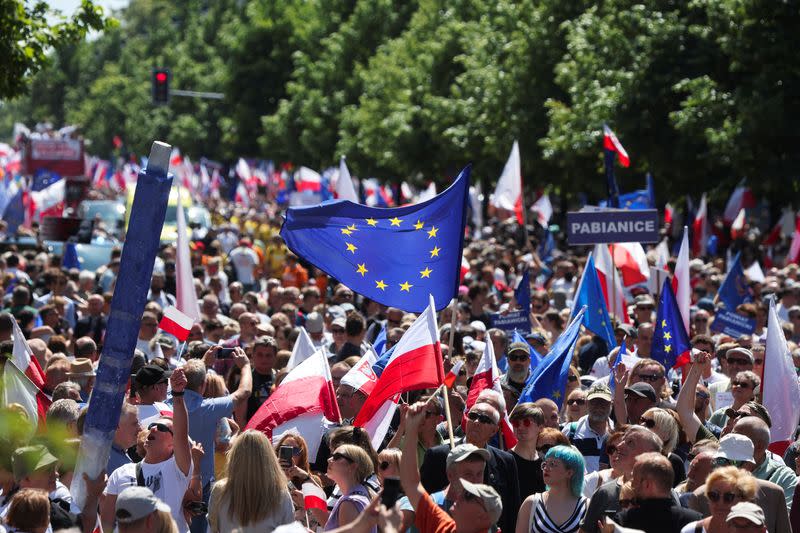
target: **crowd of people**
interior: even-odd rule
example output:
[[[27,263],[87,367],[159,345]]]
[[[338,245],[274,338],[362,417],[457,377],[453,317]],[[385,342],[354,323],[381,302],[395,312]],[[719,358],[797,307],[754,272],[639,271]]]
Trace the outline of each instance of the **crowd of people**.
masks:
[[[171,243],[160,247],[133,357],[130,379],[107,465],[98,478],[85,477],[87,498],[80,509],[70,492],[78,447],[100,357],[120,261],[119,251],[98,271],[67,269],[41,246],[31,249],[8,248],[0,257],[4,301],[0,321],[0,358],[14,358],[17,323],[44,375],[43,395],[49,405],[39,420],[21,405],[7,402],[0,413],[0,530],[27,532],[117,530],[122,533],[145,532],[379,531],[544,533],[599,532],[695,533],[800,531],[800,509],[795,488],[800,467],[800,440],[780,455],[770,450],[771,413],[760,403],[766,337],[767,295],[775,295],[794,363],[800,368],[800,275],[796,264],[768,270],[765,281],[750,281],[754,299],[736,311],[757,320],[754,334],[735,338],[712,330],[716,309],[712,298],[726,270],[718,258],[692,260],[691,342],[697,357],[679,373],[650,358],[657,304],[645,286],[628,287],[627,321],[614,316],[616,348],[587,330],[578,341],[562,396],[519,402],[536,353],[545,355],[569,322],[572,296],[586,261],[584,249],[560,247],[548,261],[520,240],[523,233],[513,220],[493,220],[478,233],[472,227],[463,249],[470,270],[463,275],[455,313],[443,310],[439,318],[444,369],[461,368],[446,396],[427,389],[405,394],[385,440],[376,449],[365,429],[351,425],[367,397],[341,380],[384,330],[387,349],[397,343],[416,316],[367,299],[294,256],[281,241],[275,205],[253,208],[217,205],[215,227],[190,243],[194,282],[202,315],[184,344],[158,328],[164,309],[176,302],[176,249]],[[285,434],[275,441],[245,426],[287,375],[287,364],[301,327],[328,359],[342,421],[329,421],[321,443],[307,441],[307,434]],[[515,342],[511,332],[493,327],[491,314],[515,309],[514,289],[524,264],[531,272],[531,329]],[[470,384],[487,343],[492,345],[501,375],[497,389],[489,388],[470,399]],[[325,505],[311,505],[305,485],[324,490]],[[506,420],[514,433],[513,446],[500,430]],[[451,443],[445,411],[450,410],[454,439]],[[626,349],[621,364],[614,365],[623,342]]]

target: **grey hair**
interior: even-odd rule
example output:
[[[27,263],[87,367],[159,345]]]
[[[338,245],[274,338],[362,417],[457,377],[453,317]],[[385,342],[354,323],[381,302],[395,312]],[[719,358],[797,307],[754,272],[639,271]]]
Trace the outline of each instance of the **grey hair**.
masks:
[[[46,423],[49,427],[52,423],[57,423],[65,426],[72,423],[76,423],[80,414],[80,409],[77,402],[75,400],[64,398],[53,402],[46,412]]]

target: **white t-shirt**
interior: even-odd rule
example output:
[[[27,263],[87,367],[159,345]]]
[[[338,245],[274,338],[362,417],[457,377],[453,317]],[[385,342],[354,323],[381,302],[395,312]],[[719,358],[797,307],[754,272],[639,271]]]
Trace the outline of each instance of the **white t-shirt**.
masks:
[[[245,285],[251,285],[255,282],[253,273],[255,267],[258,263],[259,258],[255,251],[250,248],[240,246],[230,252],[229,257],[235,267],[238,280]]]
[[[189,484],[191,473],[191,461],[189,475],[184,475],[177,465],[173,454],[168,460],[153,464],[141,462],[143,478],[146,486],[160,499],[168,505],[180,532],[186,532],[189,528],[184,518],[182,510],[182,501]],[[116,469],[110,476],[104,493],[117,496],[123,489],[137,485],[136,474],[136,463],[129,463]]]
[[[154,402],[154,404],[148,405],[137,405],[137,415],[142,429],[147,429],[147,426],[152,422],[162,417],[166,413],[171,415],[173,411],[171,407],[162,402]]]

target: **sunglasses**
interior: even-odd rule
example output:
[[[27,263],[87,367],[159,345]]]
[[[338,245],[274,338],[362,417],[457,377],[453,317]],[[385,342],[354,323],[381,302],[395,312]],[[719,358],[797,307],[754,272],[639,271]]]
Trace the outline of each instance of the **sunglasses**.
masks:
[[[569,375],[568,378],[568,382],[576,382],[578,381],[578,377],[574,375]]]
[[[341,453],[337,452],[331,455],[331,459],[334,461],[340,460],[344,460],[349,463],[354,463],[354,460]]]
[[[656,425],[656,422],[652,419],[641,417],[643,418],[640,418],[639,424],[649,429],[653,429]]]
[[[556,445],[546,444],[536,448],[539,453],[545,454],[552,448]]]
[[[714,502],[719,502],[721,498],[724,503],[729,504],[733,502],[733,501],[740,495],[732,492],[728,492],[722,493],[715,491],[707,491],[706,495],[710,500]]]
[[[664,376],[660,374],[639,374],[638,377],[641,380],[647,382],[655,382],[662,378]]]
[[[577,405],[581,406],[585,404],[587,400],[583,399],[569,399],[571,400],[567,400],[567,404],[570,405]]]
[[[695,319],[695,323],[697,323],[704,324],[708,322],[708,319],[704,318],[697,318],[699,319]]]
[[[511,423],[514,428],[519,428],[520,426],[529,427],[534,423],[533,419],[529,418],[517,418],[511,420]]]
[[[382,461],[379,465],[379,469],[383,471],[388,469],[390,465],[391,464],[387,461]]]
[[[477,422],[488,425],[494,425],[495,423],[493,419],[487,415],[481,413],[475,412],[471,412],[467,415],[469,420]]]
[[[733,460],[727,459],[723,457],[714,458],[713,465],[715,467],[734,466],[739,467],[745,462],[743,461]]]
[[[750,383],[749,383],[745,381],[732,381],[731,383],[733,387],[734,386],[745,388],[752,388]]]
[[[509,361],[516,362],[520,362],[525,361],[530,359],[530,356],[524,355],[508,355],[507,358]]]
[[[752,364],[750,360],[741,359],[735,358],[728,358],[727,361],[728,364],[741,365],[748,365]]]
[[[148,426],[148,430],[155,428],[158,432],[167,433],[174,435],[172,429],[168,426],[166,424],[154,422],[149,425]]]

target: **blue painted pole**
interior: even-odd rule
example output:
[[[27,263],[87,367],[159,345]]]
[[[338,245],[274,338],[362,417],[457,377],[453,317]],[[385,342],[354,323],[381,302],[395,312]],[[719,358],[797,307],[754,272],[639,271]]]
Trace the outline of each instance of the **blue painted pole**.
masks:
[[[166,212],[169,194],[173,178],[168,172],[171,145],[157,141],[152,146],[147,165],[139,174],[115,290],[112,300],[103,349],[99,362],[95,385],[90,399],[73,480],[70,490],[77,506],[82,509],[86,499],[85,486],[82,473],[94,480],[107,465],[114,434],[118,424],[141,322]]]

